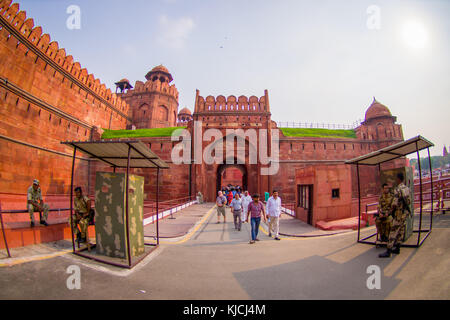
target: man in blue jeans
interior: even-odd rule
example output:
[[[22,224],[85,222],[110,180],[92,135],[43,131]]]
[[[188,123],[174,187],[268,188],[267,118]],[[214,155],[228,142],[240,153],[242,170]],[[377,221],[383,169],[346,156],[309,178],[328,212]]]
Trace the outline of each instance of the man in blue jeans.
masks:
[[[259,196],[260,195],[256,194],[252,197],[253,201],[248,205],[248,210],[247,223],[250,217],[251,219],[251,233],[252,239],[249,244],[254,244],[255,242],[260,240],[257,238],[259,227],[261,220],[261,216],[265,217],[264,218],[264,221],[267,222],[267,219],[264,208],[264,204],[260,201],[259,200]]]

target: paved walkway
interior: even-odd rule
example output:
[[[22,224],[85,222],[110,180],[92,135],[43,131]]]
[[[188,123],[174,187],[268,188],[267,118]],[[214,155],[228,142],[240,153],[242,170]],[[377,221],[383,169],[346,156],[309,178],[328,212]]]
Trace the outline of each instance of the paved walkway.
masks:
[[[205,203],[190,206],[175,213],[171,216],[169,216],[159,221],[159,234],[160,238],[174,238],[181,237],[185,235],[198,223],[208,210],[209,210],[215,205],[212,203]],[[144,226],[144,236],[152,238],[156,237],[156,223],[152,223]]]
[[[160,238],[177,238],[186,235],[200,220],[200,218],[204,216],[204,212],[210,209],[214,206],[214,203],[205,203],[203,204],[189,207],[178,212],[169,217],[159,221],[159,230]],[[310,237],[335,234],[347,232],[349,230],[330,231],[326,231],[315,228],[314,227],[287,214],[282,214],[280,221],[280,235],[292,237]],[[153,223],[145,226],[144,231],[145,236],[153,238],[156,236],[156,223]],[[228,222],[231,222],[232,216],[230,209],[227,207]],[[268,230],[266,224],[262,222],[261,226],[264,230]],[[215,215],[215,210],[213,214]]]
[[[244,224],[241,231],[234,230],[231,215],[227,210],[227,223],[216,224],[216,215],[213,204],[193,205],[184,219],[181,212],[175,220],[162,222],[166,228],[177,221],[184,224],[189,231],[182,237],[161,240],[161,246],[130,271],[98,263],[67,253],[56,252],[60,255],[50,258],[44,258],[0,268],[0,299],[227,299],[450,299],[450,244],[448,240],[450,233],[450,215],[437,215],[434,220],[433,231],[420,249],[402,248],[401,254],[388,259],[379,259],[378,254],[384,250],[373,246],[356,243],[356,232],[352,231],[324,237],[298,238],[284,236],[281,241],[275,241],[260,230],[260,242],[249,244],[250,224]],[[81,271],[81,290],[71,290],[67,289],[67,268],[73,265],[79,266]],[[368,270],[370,266],[379,266],[381,289],[367,289]],[[188,226],[188,215],[194,215],[194,209],[198,211],[198,220]],[[362,236],[374,232],[372,227],[362,230]],[[302,234],[310,232],[305,225]],[[175,236],[182,233],[179,228]],[[0,259],[1,264],[7,259]]]

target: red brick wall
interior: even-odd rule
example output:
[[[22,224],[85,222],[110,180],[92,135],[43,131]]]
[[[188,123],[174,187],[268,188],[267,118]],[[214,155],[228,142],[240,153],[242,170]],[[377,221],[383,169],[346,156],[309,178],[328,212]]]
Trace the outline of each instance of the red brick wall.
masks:
[[[44,193],[67,193],[70,175],[72,149],[59,143],[66,140],[89,140],[95,126],[114,129],[122,129],[131,124],[127,117],[133,117],[139,125],[150,127],[175,126],[178,94],[175,87],[166,84],[136,82],[135,89],[123,94],[124,100],[113,93],[62,49],[37,27],[19,9],[17,4],[10,6],[10,1],[0,0],[0,152],[4,155],[0,159],[0,193],[25,193],[33,178],[40,179]],[[277,188],[284,202],[295,202],[297,169],[328,165],[326,171],[341,173],[347,170],[341,168],[345,160],[370,152],[403,139],[400,125],[395,124],[395,116],[366,120],[357,130],[357,139],[305,138],[284,137],[280,132],[280,170],[275,176],[260,176],[261,166],[248,164],[248,150],[250,143],[246,143],[245,165],[250,193],[261,193]],[[208,96],[204,98],[196,94],[194,120],[203,122],[203,129],[218,128],[225,137],[226,129],[270,129],[277,127],[271,120],[269,99],[267,89],[262,97]],[[160,189],[162,200],[187,196],[191,179],[192,194],[202,191],[207,201],[214,201],[216,194],[217,164],[174,165],[171,161],[171,151],[174,143],[168,138],[144,138],[140,140],[150,144],[153,151],[170,164],[170,170],[161,170]],[[104,165],[77,159],[76,185],[80,185],[93,191],[96,170],[107,170]],[[377,173],[376,168],[361,170],[362,194],[367,196],[378,192]],[[146,199],[155,199],[155,170],[137,169],[131,172],[145,176]],[[355,168],[350,168],[352,197],[357,196]],[[157,108],[162,104],[168,106],[168,120],[159,119]],[[139,108],[146,100],[149,105],[149,117],[139,113]],[[132,103],[133,109],[125,102],[126,98]],[[211,142],[204,141],[203,149]],[[189,126],[192,133],[192,121]]]
[[[27,19],[24,11],[19,12],[18,4],[10,5],[10,1],[0,1],[0,151],[2,155],[0,159],[0,193],[25,193],[34,178],[40,179],[43,194],[68,193],[71,173],[71,157],[73,150],[67,146],[61,145],[59,141],[74,140],[88,140],[95,126],[116,129],[125,128],[127,121],[128,105],[114,94],[84,69],[55,42],[50,42],[50,37],[42,32],[42,27],[35,27],[32,19]],[[76,160],[76,185],[88,180],[88,160]]]
[[[230,184],[234,186],[242,186],[242,181],[243,175],[241,171],[239,169],[235,168],[227,168],[222,174],[222,186],[226,186]]]
[[[119,95],[123,100],[127,102],[130,107],[129,111],[129,115],[132,119],[132,123],[138,128],[151,128],[174,127],[177,125],[178,104],[178,92],[175,85],[171,85],[166,82],[161,83],[159,80],[153,81],[149,80],[145,84],[141,81],[137,81],[134,89],[129,90],[125,93]]]
[[[171,156],[171,152],[173,144],[169,137],[154,137],[150,138],[138,138],[150,147],[152,151],[169,164],[170,169],[160,169],[159,186],[160,200],[163,201],[179,198],[183,198],[189,196],[189,164],[176,165],[172,163]],[[145,177],[144,188],[145,195],[144,200],[156,200],[156,179],[157,169],[131,169],[130,173]],[[113,171],[108,165],[98,161],[94,161],[90,177],[91,194],[94,194],[95,178],[95,171]],[[192,175],[192,188],[194,188],[195,177]],[[117,172],[126,172],[126,169],[117,169]],[[192,195],[197,194],[193,190]]]

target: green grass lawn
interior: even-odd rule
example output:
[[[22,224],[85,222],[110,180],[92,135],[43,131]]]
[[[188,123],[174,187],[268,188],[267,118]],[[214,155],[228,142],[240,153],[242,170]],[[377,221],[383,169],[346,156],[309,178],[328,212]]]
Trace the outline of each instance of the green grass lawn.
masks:
[[[279,128],[286,137],[309,137],[332,138],[356,138],[356,134],[354,130],[336,130],[328,129],[306,128]],[[101,139],[127,138],[148,137],[170,137],[176,129],[184,129],[187,127],[170,127],[168,128],[155,128],[147,129],[125,130],[111,130],[105,129]]]
[[[187,127],[170,127],[166,128],[155,128],[147,129],[125,130],[112,130],[104,129],[104,133],[103,133],[101,138],[104,139],[125,138],[148,137],[170,137],[176,129],[184,129]]]
[[[336,130],[330,129],[306,128],[279,128],[285,136],[290,137],[309,137],[332,138],[356,138],[356,134],[354,130],[348,130],[340,129]]]

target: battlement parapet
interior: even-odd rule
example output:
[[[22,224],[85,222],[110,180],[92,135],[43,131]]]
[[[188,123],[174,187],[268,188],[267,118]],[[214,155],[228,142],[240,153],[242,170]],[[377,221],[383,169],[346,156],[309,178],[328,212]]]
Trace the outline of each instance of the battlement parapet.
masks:
[[[231,95],[226,98],[222,95],[215,97],[210,95],[205,98],[199,95],[199,91],[197,90],[196,100],[195,105],[195,113],[204,112],[270,112],[270,107],[268,97],[268,92],[269,91],[265,90],[265,95],[260,97],[252,96],[248,97],[242,95],[237,98],[233,95]]]
[[[10,39],[11,33],[2,26],[6,23],[15,30],[32,45],[45,55],[48,58],[53,61],[68,73],[69,73],[77,80],[86,86],[96,94],[118,110],[126,114],[128,113],[128,104],[109,89],[91,74],[89,74],[86,68],[81,68],[80,62],[74,62],[73,56],[67,55],[64,48],[59,48],[58,42],[52,41],[49,34],[42,34],[42,30],[41,26],[34,26],[34,20],[31,18],[27,18],[25,11],[19,11],[19,3],[12,3],[12,0],[0,0],[0,33],[3,33],[2,38]],[[19,38],[16,48],[28,52],[27,44]]]
[[[134,89],[130,89],[126,92],[121,95],[124,97],[126,97],[134,95],[139,94],[150,92],[156,92],[162,94],[172,96],[177,102],[179,97],[179,93],[175,85],[171,85],[166,82],[161,82],[160,80],[156,80],[152,81],[150,80],[145,82],[140,81],[136,81]]]

